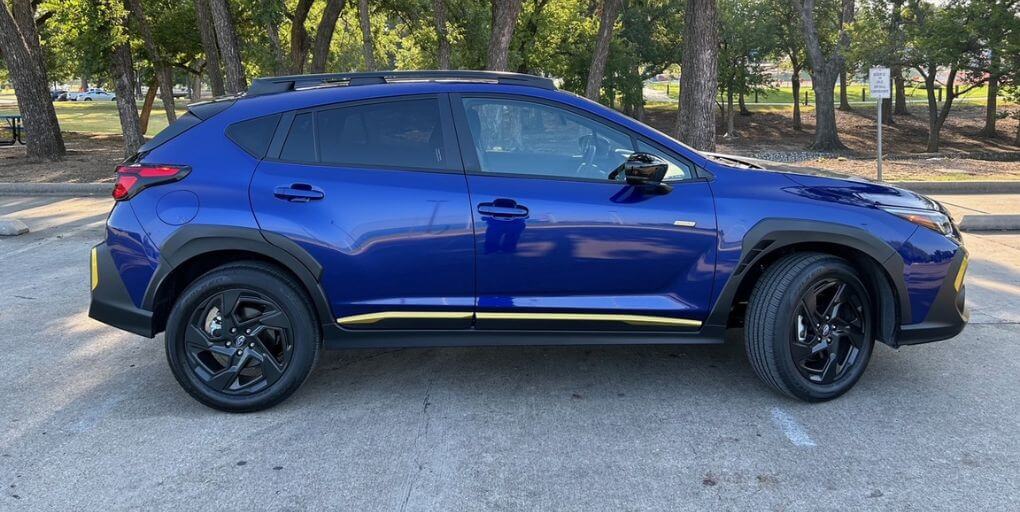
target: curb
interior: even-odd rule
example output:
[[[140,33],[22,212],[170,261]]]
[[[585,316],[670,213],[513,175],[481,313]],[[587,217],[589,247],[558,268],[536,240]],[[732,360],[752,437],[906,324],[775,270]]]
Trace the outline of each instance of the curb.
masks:
[[[887,184],[924,194],[1015,194],[1020,193],[1020,181],[971,181],[947,182],[901,181],[899,182],[886,182]]]
[[[110,196],[113,187],[113,183],[0,183],[0,195],[39,195],[75,197],[88,196]]]
[[[1020,230],[1020,214],[988,214],[986,215],[964,215],[960,223],[960,230],[967,232],[994,231],[1013,231]]]

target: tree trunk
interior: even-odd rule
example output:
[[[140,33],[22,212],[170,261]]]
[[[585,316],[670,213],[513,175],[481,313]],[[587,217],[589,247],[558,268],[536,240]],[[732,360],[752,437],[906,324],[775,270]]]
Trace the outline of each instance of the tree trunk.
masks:
[[[508,50],[511,42],[517,19],[520,13],[522,5],[522,0],[491,0],[491,32],[488,46],[487,59],[487,69],[498,71],[507,71],[509,67],[509,57]]]
[[[134,92],[133,64],[129,44],[125,43],[116,47],[111,56],[111,74],[114,80],[114,85],[116,96],[116,101],[121,128],[124,139],[125,158],[133,156],[144,142]]]
[[[847,74],[844,68],[839,72],[839,97],[840,103],[839,110],[846,111],[851,111],[852,109],[849,103],[847,95]]]
[[[362,37],[362,48],[364,67],[365,71],[373,71],[377,69],[377,65],[374,53],[374,46],[368,0],[358,0],[358,13],[359,21]]]
[[[279,35],[279,31],[277,26],[268,22],[265,28],[273,56],[273,73],[277,75],[281,75],[285,73],[286,65],[286,61],[283,50],[281,41]]]
[[[999,76],[993,74],[988,78],[987,95],[987,100],[985,120],[985,125],[979,133],[979,136],[991,138],[995,138],[997,134],[996,132],[997,110],[997,98],[999,86]]]
[[[162,54],[156,44],[142,5],[141,0],[126,0],[129,10],[136,24],[144,45],[148,53],[160,82],[160,96],[162,100],[168,123],[173,123],[176,119],[175,101],[173,95],[173,78],[172,71],[168,63],[163,59]]]
[[[687,0],[685,14],[680,84],[679,107],[675,129],[679,140],[698,150],[715,151],[715,98],[717,90],[717,61],[718,57],[717,34],[717,12],[715,0]]]
[[[905,81],[902,75],[902,68],[897,66],[892,68],[891,73],[893,77],[894,91],[894,97],[893,115],[909,115],[907,108],[905,93]]]
[[[49,83],[33,19],[23,32],[5,1],[0,1],[0,51],[14,89],[24,127],[27,132],[26,149],[28,156],[33,159],[41,159],[53,161],[60,160],[66,153],[59,125],[49,92]],[[29,0],[15,0],[12,7],[15,13],[24,10],[32,17],[32,8]]]
[[[336,25],[344,4],[343,0],[327,0],[322,16],[316,30],[315,37],[312,49],[312,59],[310,72],[315,73],[321,73],[325,72],[327,62],[332,39],[334,35]]]
[[[734,125],[734,119],[735,115],[734,108],[734,95],[732,90],[726,90],[726,107],[725,111],[726,125],[726,132],[724,137],[729,138],[734,138],[737,136]]]
[[[153,104],[155,100],[158,84],[159,86],[158,78],[154,74],[152,78],[149,82],[140,117],[141,133],[146,134]]]
[[[437,65],[438,69],[445,70],[451,68],[451,51],[448,33],[446,7],[445,0],[433,0],[434,19],[438,45],[437,56]]]
[[[745,100],[745,93],[740,93],[738,97],[739,113],[742,116],[748,116],[752,115],[751,111],[747,107]]]
[[[202,41],[202,49],[205,53],[205,66],[206,74],[209,78],[209,87],[212,91],[213,97],[226,95],[226,91],[223,87],[223,71],[222,66],[219,62],[219,49],[216,45],[216,32],[212,24],[212,12],[209,8],[209,0],[195,0],[195,17],[198,22],[198,34]]]
[[[314,0],[298,0],[293,16],[291,17],[290,52],[290,71],[294,74],[299,74],[303,73],[309,45],[308,39],[308,35],[305,24]]]
[[[791,79],[791,83],[793,99],[793,129],[799,131],[803,129],[801,116],[800,103],[800,87],[801,89],[800,74],[801,70],[798,63],[794,63],[793,72]]]
[[[200,39],[206,59],[206,69],[210,84],[210,88],[213,96],[217,97],[225,95],[224,80],[212,17],[209,0],[195,0],[195,10]]]
[[[210,0],[210,4],[216,36],[226,73],[225,89],[227,93],[232,94],[244,92],[247,88],[247,83],[239,49],[232,14],[227,0]]]
[[[825,151],[846,148],[839,139],[836,124],[834,102],[834,87],[840,71],[844,65],[843,52],[848,50],[850,44],[849,35],[845,29],[845,25],[853,21],[854,0],[843,0],[843,10],[840,17],[840,29],[836,44],[828,58],[823,54],[814,17],[815,0],[792,0],[794,7],[801,12],[805,37],[805,44],[810,64],[813,90],[815,94],[815,112],[816,120],[814,141],[810,149]]]
[[[617,17],[622,6],[622,0],[603,0],[598,34],[589,71],[585,93],[585,97],[594,101],[599,101],[599,95],[603,80]]]

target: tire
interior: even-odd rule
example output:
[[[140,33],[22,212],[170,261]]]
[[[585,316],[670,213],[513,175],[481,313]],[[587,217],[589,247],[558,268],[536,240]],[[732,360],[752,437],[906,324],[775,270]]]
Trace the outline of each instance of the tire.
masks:
[[[87,102],[92,101],[92,99],[87,97],[82,100],[83,101]]]
[[[219,267],[201,276],[189,285],[175,303],[168,318],[165,339],[168,363],[177,381],[193,398],[210,407],[227,412],[252,412],[272,407],[293,394],[307,378],[317,360],[321,345],[321,337],[312,306],[301,286],[277,267],[259,262],[238,262]]]
[[[845,260],[828,254],[812,253],[796,253],[781,258],[767,269],[756,284],[751,294],[745,320],[745,348],[754,371],[762,381],[784,394],[809,402],[827,401],[840,396],[853,387],[866,368],[874,347],[873,309],[870,295],[854,269]],[[838,293],[842,302],[833,301]]]

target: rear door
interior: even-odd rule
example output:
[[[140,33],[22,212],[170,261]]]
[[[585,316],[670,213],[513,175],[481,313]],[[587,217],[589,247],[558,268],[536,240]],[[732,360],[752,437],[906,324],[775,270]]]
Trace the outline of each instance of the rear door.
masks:
[[[454,138],[448,99],[439,95],[418,95],[342,104],[285,114],[268,156],[257,169],[251,187],[252,205],[261,228],[288,237],[309,252],[324,268],[322,283],[340,326],[351,329],[389,329],[412,328],[461,329],[471,326],[474,303],[474,255],[470,207],[465,177]]]

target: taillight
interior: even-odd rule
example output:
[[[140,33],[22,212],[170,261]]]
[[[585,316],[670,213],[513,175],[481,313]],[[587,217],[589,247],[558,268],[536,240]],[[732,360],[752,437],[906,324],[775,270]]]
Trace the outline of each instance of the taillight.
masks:
[[[157,185],[182,180],[190,171],[190,167],[158,164],[131,164],[118,166],[116,170],[117,178],[112,195],[115,200],[120,201],[129,199],[146,188]]]

